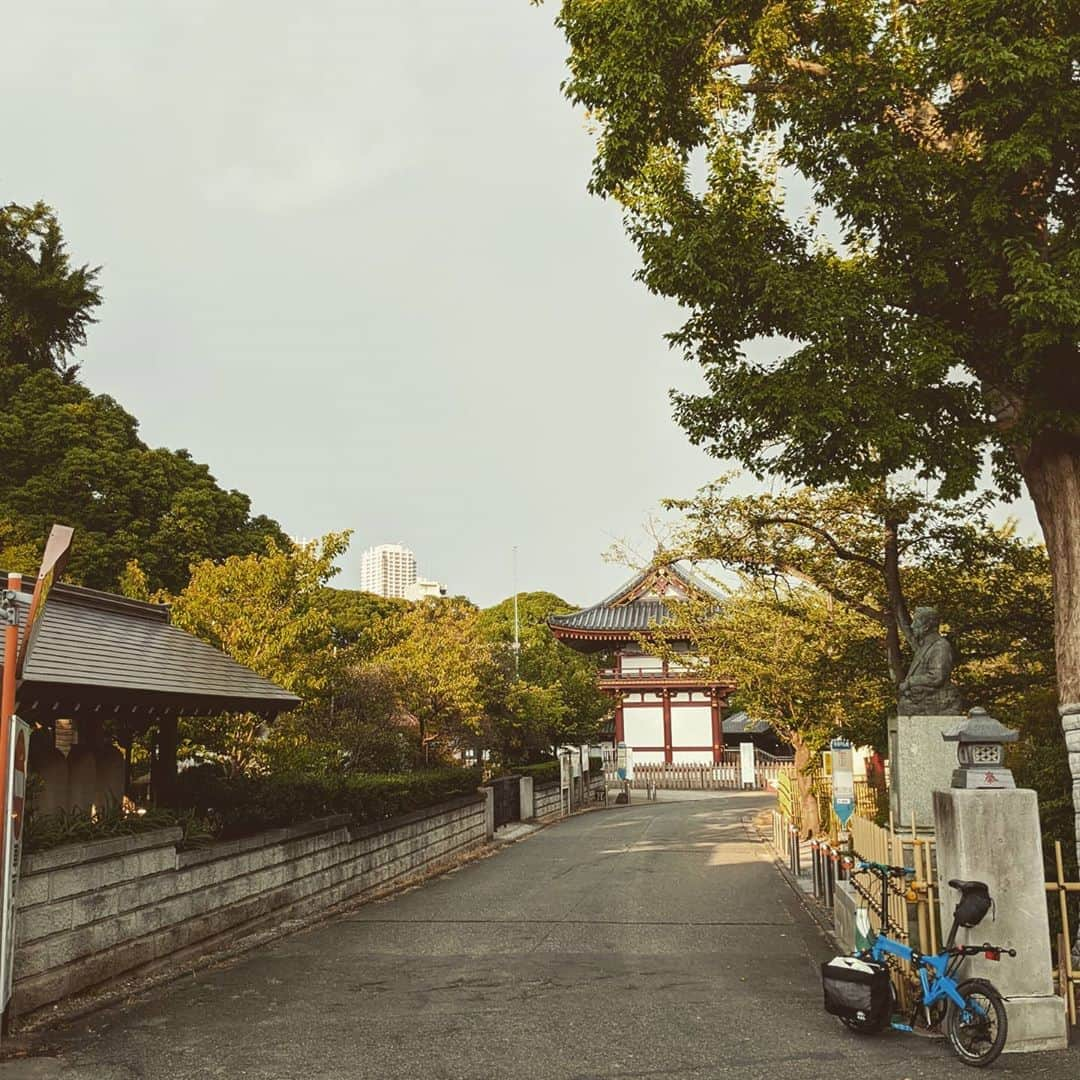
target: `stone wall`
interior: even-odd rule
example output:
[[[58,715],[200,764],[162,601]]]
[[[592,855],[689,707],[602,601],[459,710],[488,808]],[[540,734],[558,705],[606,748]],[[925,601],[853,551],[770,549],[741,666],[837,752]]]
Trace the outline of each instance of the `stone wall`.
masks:
[[[535,783],[533,795],[536,820],[540,820],[559,815],[562,808],[561,785],[557,782],[539,785]]]
[[[348,817],[334,817],[198,850],[177,851],[180,829],[165,829],[134,836],[64,847],[24,857],[19,887],[12,1015],[21,1015],[131,971],[170,958],[202,952],[267,923],[315,911],[344,900],[361,897],[432,869],[484,844],[489,838],[485,797],[476,794],[370,826],[350,827]]]
[[[542,820],[557,816],[562,812],[562,803],[560,784],[556,782],[541,785],[533,784],[533,800],[535,819]],[[574,779],[574,809],[578,810],[584,805],[592,805],[595,792],[603,789],[605,785],[603,775],[590,776],[583,796],[581,779]]]

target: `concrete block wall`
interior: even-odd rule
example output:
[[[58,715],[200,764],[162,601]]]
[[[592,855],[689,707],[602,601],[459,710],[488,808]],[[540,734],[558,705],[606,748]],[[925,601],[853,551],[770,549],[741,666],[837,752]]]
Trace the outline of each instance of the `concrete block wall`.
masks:
[[[207,950],[267,922],[295,916],[370,893],[434,868],[486,843],[488,836],[483,795],[465,797],[384,822],[352,828],[348,817],[328,818],[198,850],[177,852],[180,829],[164,829],[140,835],[65,847],[24,857],[19,887],[12,1014],[19,1016],[128,972],[171,958]]]
[[[559,782],[555,782],[541,785],[533,784],[533,805],[536,821],[558,816],[562,811],[562,801]],[[600,775],[594,777],[590,775],[588,784],[584,791],[585,803],[592,805],[593,793],[604,788],[604,777]],[[580,809],[582,801],[582,782],[578,779],[575,783],[575,795],[574,810]]]
[[[541,820],[561,814],[562,802],[560,783],[557,781],[553,783],[541,784],[534,784],[533,794],[534,812],[537,820]]]

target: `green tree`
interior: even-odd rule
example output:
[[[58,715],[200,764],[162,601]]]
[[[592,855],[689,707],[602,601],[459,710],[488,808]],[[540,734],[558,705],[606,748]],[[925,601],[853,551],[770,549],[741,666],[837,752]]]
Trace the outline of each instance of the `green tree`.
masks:
[[[550,592],[519,593],[518,606],[520,647],[515,665],[514,640],[514,596],[479,613],[479,631],[491,644],[501,677],[490,705],[496,749],[503,762],[519,764],[542,757],[555,745],[580,743],[595,738],[601,722],[611,712],[611,699],[599,690],[597,682],[599,659],[578,653],[558,643],[546,623],[547,616],[572,612],[574,607]]]
[[[53,370],[69,381],[79,368],[69,362],[76,347],[85,343],[86,326],[95,321],[91,314],[101,301],[97,280],[99,268],[72,267],[55,213],[41,201],[30,207],[11,204],[0,208],[0,365],[24,365],[34,370]]]
[[[665,504],[686,514],[674,537],[675,552],[663,556],[715,561],[761,582],[780,578],[814,587],[880,626],[890,679],[897,686],[906,673],[911,609],[919,603],[937,606],[953,630],[963,627],[963,646],[981,636],[981,654],[988,658],[993,647],[1011,650],[1002,632],[1022,630],[1041,645],[1048,641],[1049,587],[1044,548],[1016,539],[1012,527],[995,528],[985,514],[992,499],[986,495],[959,502],[927,497],[912,489],[893,486],[858,490],[836,485],[746,496],[730,495],[724,478],[685,500],[670,500]],[[985,700],[986,687],[973,688],[977,700]]]
[[[870,621],[817,590],[802,585],[787,589],[751,581],[718,604],[709,598],[670,604],[671,619],[654,630],[650,648],[711,678],[733,678],[738,687],[734,704],[767,723],[794,748],[805,829],[819,831],[817,800],[812,793],[809,772],[832,737],[846,736],[859,745],[882,745],[882,717],[893,692],[880,660],[881,632]],[[690,658],[673,650],[674,641],[690,640]]]
[[[490,647],[478,631],[476,607],[463,600],[423,600],[382,625],[387,647],[376,651],[367,670],[392,682],[399,705],[417,720],[422,759],[426,764],[439,754],[485,742],[487,687],[494,674]]]
[[[337,572],[333,563],[348,547],[349,533],[331,534],[318,541],[281,548],[271,543],[263,555],[232,556],[220,564],[207,560],[194,566],[187,586],[171,600],[173,623],[228,654],[232,658],[314,705],[327,696],[333,677],[332,621],[321,603],[325,583]],[[236,772],[250,768],[258,753],[262,722],[256,715],[244,714],[189,721],[186,725],[187,737],[224,757]]]
[[[376,649],[387,645],[385,624],[409,609],[409,602],[400,598],[386,597],[364,591],[327,587],[323,593],[323,605],[330,615],[333,624],[335,644],[340,648],[352,650],[358,657],[370,657]]]
[[[281,717],[275,725],[267,745],[268,765],[272,771],[289,771],[314,764],[323,772],[329,769],[385,773],[404,772],[413,766],[418,757],[419,743],[418,724],[400,707],[396,684],[374,665],[360,663],[346,663],[336,668],[331,692],[301,710]]]
[[[904,471],[938,481],[943,497],[958,496],[977,485],[988,449],[1002,490],[1027,486],[1042,525],[1053,583],[1058,694],[1066,713],[1080,705],[1080,460],[1080,303],[1076,173],[1080,108],[1075,71],[1080,32],[1072,0],[1018,3],[1001,0],[880,0],[826,7],[801,0],[763,5],[740,0],[563,0],[558,19],[571,47],[566,94],[588,109],[599,140],[591,188],[620,202],[642,259],[641,278],[653,292],[675,299],[689,314],[671,342],[704,367],[706,394],[675,394],[676,415],[693,440],[716,454],[800,483],[872,486]],[[780,182],[792,177],[808,186],[814,210],[803,215],[785,198]],[[771,358],[746,347],[755,338],[775,341]]]
[[[268,539],[283,547],[290,543],[274,520],[252,514],[248,496],[219,488],[207,466],[195,462],[187,452],[148,447],[138,436],[138,422],[116,402],[50,370],[0,363],[0,395],[7,404],[0,425],[0,516],[12,530],[8,543],[35,549],[31,562],[35,568],[51,524],[59,522],[75,527],[75,540],[67,579],[97,588],[115,589],[129,560],[137,559],[152,589],[182,590],[193,563],[264,551]]]

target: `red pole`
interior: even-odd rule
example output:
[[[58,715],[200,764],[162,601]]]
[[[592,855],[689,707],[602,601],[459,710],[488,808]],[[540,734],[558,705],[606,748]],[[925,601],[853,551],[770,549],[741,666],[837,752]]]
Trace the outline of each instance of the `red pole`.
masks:
[[[19,638],[18,623],[6,625],[4,636],[4,662],[2,688],[0,695],[0,825],[2,825],[3,808],[7,806],[8,761],[10,752],[11,719],[15,711],[16,685],[16,670]],[[17,593],[21,591],[22,578],[20,573],[9,573],[6,588]],[[7,856],[3,851],[4,829],[0,827],[0,859]]]

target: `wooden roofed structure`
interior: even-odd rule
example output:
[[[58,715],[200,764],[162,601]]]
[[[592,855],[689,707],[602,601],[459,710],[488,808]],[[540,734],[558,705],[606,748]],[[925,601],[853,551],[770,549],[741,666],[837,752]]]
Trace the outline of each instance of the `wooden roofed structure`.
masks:
[[[25,645],[25,657],[16,696],[16,713],[37,728],[31,740],[30,767],[47,781],[46,808],[81,805],[124,794],[124,762],[110,742],[119,732],[130,736],[155,724],[158,729],[152,773],[158,796],[166,802],[176,773],[177,720],[182,716],[252,713],[269,719],[300,704],[300,699],[199,639],[171,624],[169,607],[60,583],[54,585]],[[34,583],[25,583],[15,598],[21,637],[25,634]],[[65,753],[57,747],[57,732],[62,732],[78,748]],[[61,775],[68,777],[66,791],[62,791]]]

